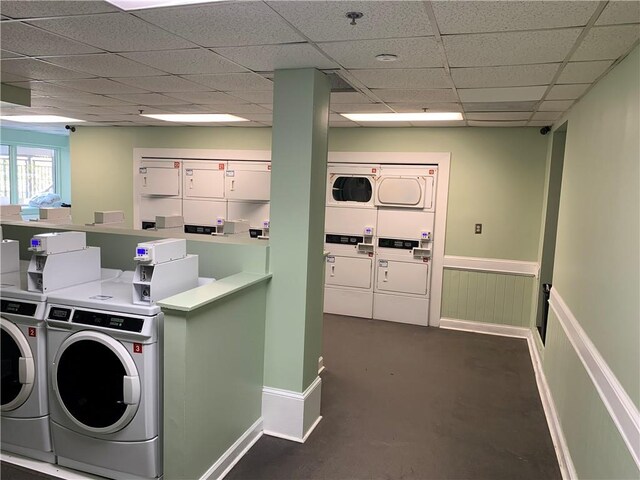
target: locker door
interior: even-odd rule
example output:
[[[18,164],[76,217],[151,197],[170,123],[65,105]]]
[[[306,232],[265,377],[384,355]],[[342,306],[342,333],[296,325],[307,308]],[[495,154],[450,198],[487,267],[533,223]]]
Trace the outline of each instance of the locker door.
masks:
[[[413,263],[379,259],[377,269],[377,279],[376,286],[378,291],[383,291],[423,295],[427,293],[428,268],[428,264],[424,263]]]
[[[184,198],[224,198],[224,170],[217,169],[191,168],[185,168],[184,185]]]
[[[228,219],[233,220],[244,219],[249,221],[251,227],[258,228],[262,228],[263,222],[269,220],[270,212],[270,204],[267,202],[229,201],[228,204]]]
[[[226,201],[188,200],[183,200],[183,216],[185,225],[194,225],[215,226],[218,218],[226,218],[227,208]]]
[[[229,162],[225,184],[226,195],[227,199],[247,200],[266,201],[270,200],[270,163],[266,162]]]
[[[140,192],[144,195],[169,196],[176,196],[180,194],[180,172],[179,168],[153,167],[141,167],[139,170],[140,184]],[[166,165],[168,167],[174,165]]]
[[[363,288],[367,289],[371,287],[372,259],[367,257],[359,258],[350,257],[328,256],[326,260],[325,275],[325,285],[352,287]]]

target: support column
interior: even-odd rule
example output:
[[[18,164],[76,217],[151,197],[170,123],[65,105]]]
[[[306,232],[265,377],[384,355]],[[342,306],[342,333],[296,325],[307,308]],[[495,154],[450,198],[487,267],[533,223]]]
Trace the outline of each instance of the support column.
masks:
[[[321,383],[318,374],[318,359],[321,353],[322,330],[324,261],[323,252],[324,218],[330,87],[329,78],[316,69],[276,70],[275,77],[272,142],[272,160],[270,252],[270,268],[273,275],[268,291],[265,350],[265,387],[263,393],[263,416],[265,433],[302,442],[320,419],[320,399]]]

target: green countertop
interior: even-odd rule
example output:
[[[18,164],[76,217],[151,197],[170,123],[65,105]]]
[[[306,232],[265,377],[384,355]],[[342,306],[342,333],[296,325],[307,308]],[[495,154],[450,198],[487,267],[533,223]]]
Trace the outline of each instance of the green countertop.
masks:
[[[189,312],[194,310],[256,284],[270,279],[272,274],[265,274],[242,272],[237,274],[231,275],[215,282],[163,299],[157,303],[160,307],[168,309]]]

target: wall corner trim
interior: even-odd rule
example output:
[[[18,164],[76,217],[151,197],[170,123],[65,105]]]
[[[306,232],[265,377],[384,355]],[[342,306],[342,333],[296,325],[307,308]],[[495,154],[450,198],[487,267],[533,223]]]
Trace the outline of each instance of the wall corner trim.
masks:
[[[624,388],[579,323],[557,290],[552,288],[549,303],[551,308],[558,318],[559,322],[587,372],[628,448],[636,464],[640,469],[640,413]]]
[[[545,377],[539,352],[535,342],[534,331],[528,328],[507,325],[483,323],[456,319],[442,318],[440,324],[441,328],[486,334],[519,338],[526,338],[536,382],[554,448],[563,480],[573,480],[578,478],[571,457],[556,409]]]
[[[445,255],[444,260],[444,269],[450,269],[479,271],[499,273],[515,275],[529,276],[538,278],[540,265],[535,262],[488,258]]]
[[[200,478],[200,480],[222,480],[228,473],[261,437],[263,433],[263,422],[261,417],[256,422],[247,429],[234,443]]]
[[[321,386],[322,382],[320,377],[316,377],[309,387],[302,393],[268,387],[263,387],[262,404],[262,414],[264,425],[264,434],[302,443],[304,443],[322,418],[320,414]]]

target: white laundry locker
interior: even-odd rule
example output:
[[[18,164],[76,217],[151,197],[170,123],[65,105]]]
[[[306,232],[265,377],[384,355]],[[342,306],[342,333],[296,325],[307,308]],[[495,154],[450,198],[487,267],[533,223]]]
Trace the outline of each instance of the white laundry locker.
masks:
[[[435,211],[435,193],[437,170],[436,166],[412,166],[394,165],[392,166],[382,166],[376,184],[375,205],[379,207],[388,207]]]
[[[182,215],[182,202],[181,169],[182,161],[170,159],[143,159],[138,170],[137,180],[140,197],[140,212],[141,228],[145,229],[155,227],[155,216],[160,215]]]
[[[184,199],[182,202],[182,213],[185,227],[184,228],[185,233],[197,233],[208,234],[213,233],[219,219],[227,220],[227,201],[222,199],[221,200],[193,199]]]
[[[269,222],[270,216],[270,203],[263,201],[228,200],[227,208],[228,218],[230,221],[239,220],[248,220],[251,228],[262,229],[264,225],[264,222]]]
[[[225,177],[225,194],[227,199],[257,201],[270,201],[271,166],[271,162],[237,161],[229,161]]]

